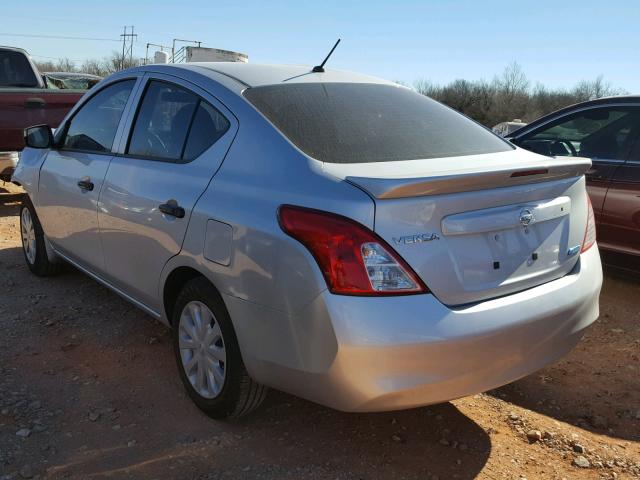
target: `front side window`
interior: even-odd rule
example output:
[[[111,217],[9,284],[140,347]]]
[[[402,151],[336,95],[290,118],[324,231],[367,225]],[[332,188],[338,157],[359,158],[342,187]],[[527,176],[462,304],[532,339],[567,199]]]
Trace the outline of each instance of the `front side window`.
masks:
[[[113,84],[103,89],[87,101],[78,111],[71,120],[62,143],[63,149],[102,153],[111,152],[119,123],[130,94],[136,81],[132,79]]]
[[[214,108],[194,93],[173,84],[160,81],[151,81],[147,88],[138,113],[127,152],[130,155],[167,161],[186,162],[193,160],[222,136],[230,126],[228,120]]]
[[[508,151],[514,147],[475,122],[447,107],[409,89],[391,85],[348,83],[287,83],[250,88],[244,91],[244,95],[274,126],[307,155],[323,162],[338,163],[358,163],[440,158]]]
[[[553,156],[577,156],[593,158],[624,160],[640,130],[640,107],[622,107],[594,108],[565,116],[521,138],[518,143],[522,147],[544,155]]]

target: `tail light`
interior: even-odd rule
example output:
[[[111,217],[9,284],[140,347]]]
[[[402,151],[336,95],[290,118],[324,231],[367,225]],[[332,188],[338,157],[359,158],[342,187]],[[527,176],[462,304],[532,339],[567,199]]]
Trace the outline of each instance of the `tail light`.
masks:
[[[304,245],[312,254],[320,267],[330,291],[335,294],[368,296],[385,295],[399,295],[427,293],[428,289],[401,257],[382,239],[366,227],[346,217],[322,211],[299,207],[282,205],[278,213],[280,225],[283,231]]]
[[[587,223],[586,227],[583,241],[582,246],[581,253],[587,251],[596,241],[596,234],[595,219],[592,204],[589,197],[587,195],[588,210]]]

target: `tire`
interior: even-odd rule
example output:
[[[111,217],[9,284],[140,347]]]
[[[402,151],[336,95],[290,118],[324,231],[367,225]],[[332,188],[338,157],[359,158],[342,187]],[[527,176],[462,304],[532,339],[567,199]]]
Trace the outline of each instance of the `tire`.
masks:
[[[44,233],[32,203],[29,198],[25,196],[20,209],[20,230],[24,257],[28,267],[32,273],[38,276],[50,276],[59,273],[62,268],[62,264],[58,262],[52,262],[48,257]]]
[[[250,377],[243,363],[236,335],[226,308],[218,292],[204,277],[198,277],[187,282],[177,297],[172,318],[174,351],[180,376],[189,396],[202,411],[212,418],[238,418],[248,414],[258,407],[266,397],[267,387],[258,384]]]

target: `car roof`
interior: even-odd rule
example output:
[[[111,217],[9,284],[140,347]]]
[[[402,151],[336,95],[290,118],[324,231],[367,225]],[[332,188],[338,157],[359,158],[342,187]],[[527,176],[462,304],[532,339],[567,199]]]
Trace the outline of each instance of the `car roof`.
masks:
[[[224,75],[242,84],[244,88],[287,83],[315,83],[319,82],[350,83],[370,83],[396,85],[392,82],[368,75],[339,70],[327,69],[322,73],[312,73],[312,66],[299,65],[252,64],[240,62],[193,62],[181,64],[168,64],[163,68],[162,64],[148,65],[158,72],[169,67],[190,70],[196,70],[202,73],[210,72]]]

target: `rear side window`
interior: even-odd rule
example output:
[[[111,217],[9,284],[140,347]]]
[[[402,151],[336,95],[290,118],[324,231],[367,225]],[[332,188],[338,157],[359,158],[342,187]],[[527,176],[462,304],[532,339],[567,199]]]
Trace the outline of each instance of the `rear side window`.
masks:
[[[182,160],[187,161],[193,160],[197,157],[224,135],[230,126],[229,121],[218,111],[206,102],[201,100],[197,109],[195,115],[185,148]]]
[[[12,87],[35,88],[39,87],[38,81],[31,65],[27,58],[22,52],[8,51],[0,51],[0,87]]]
[[[598,107],[563,116],[549,124],[539,128],[521,138],[518,142],[521,147],[549,156],[579,156],[593,158],[625,160],[636,138],[640,132],[640,108],[620,106],[618,107]]]
[[[159,81],[151,81],[147,88],[136,118],[127,153],[134,156],[168,161],[187,162],[194,159],[221,137],[229,127],[229,122],[214,108],[194,93],[176,85]]]
[[[78,111],[71,120],[63,141],[62,149],[102,153],[111,152],[114,140],[120,120],[130,94],[135,83],[133,79],[116,83],[103,89],[87,101]]]
[[[308,155],[321,161],[333,163],[357,163],[425,159],[490,153],[512,150],[512,146],[475,122],[447,107],[409,89],[390,85],[343,83],[306,83],[272,85],[247,89],[244,93],[245,97],[300,149]]]

